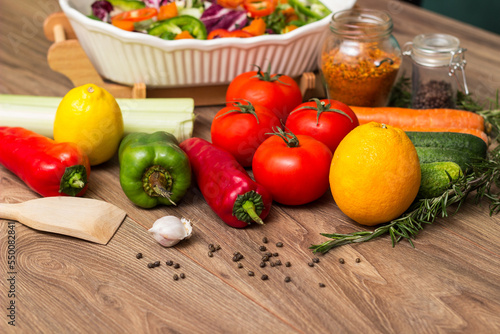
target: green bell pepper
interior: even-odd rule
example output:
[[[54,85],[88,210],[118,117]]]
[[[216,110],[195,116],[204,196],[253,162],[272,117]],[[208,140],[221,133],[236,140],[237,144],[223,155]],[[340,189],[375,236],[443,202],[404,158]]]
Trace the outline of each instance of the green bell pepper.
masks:
[[[188,15],[179,15],[179,16],[157,22],[148,30],[148,34],[156,36],[159,36],[164,39],[174,39],[175,36],[183,31],[188,31],[191,35],[197,39],[207,39],[207,33],[205,25],[198,19],[192,16]]]
[[[318,0],[289,0],[288,3],[294,8],[296,12],[304,15],[307,17],[306,22],[320,20],[330,14],[331,12],[327,7]]]
[[[143,133],[132,133],[126,136],[122,141],[119,148],[120,178],[121,187],[128,198],[135,204],[143,208],[152,208],[159,204],[168,205],[175,205],[186,193],[191,183],[191,168],[189,159],[184,151],[180,148],[177,140],[174,135],[163,131],[159,131],[151,134]]]

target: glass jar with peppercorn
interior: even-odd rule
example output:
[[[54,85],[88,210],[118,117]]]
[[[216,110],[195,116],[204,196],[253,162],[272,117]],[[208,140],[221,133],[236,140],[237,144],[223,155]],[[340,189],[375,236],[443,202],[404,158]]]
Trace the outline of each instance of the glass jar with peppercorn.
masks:
[[[337,100],[349,105],[373,107],[385,106],[398,72],[401,62],[402,54],[398,43],[392,34],[393,26],[392,18],[386,13],[382,11],[356,8],[350,10],[340,11],[334,14],[330,23],[330,31],[326,34],[322,44],[319,56],[319,65],[328,98]]]
[[[412,63],[412,108],[419,109],[444,108],[456,108],[456,102],[457,90],[459,86],[468,95],[468,91],[465,74],[465,64],[464,53],[466,50],[460,47],[459,39],[450,35],[433,33],[435,34],[422,34],[415,37],[412,42],[406,44],[403,54],[411,57]],[[459,68],[462,75],[462,81],[460,81],[456,73]]]

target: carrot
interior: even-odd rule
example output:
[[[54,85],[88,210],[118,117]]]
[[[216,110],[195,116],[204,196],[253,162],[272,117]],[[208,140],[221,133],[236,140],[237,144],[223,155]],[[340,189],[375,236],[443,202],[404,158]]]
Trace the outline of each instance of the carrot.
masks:
[[[373,121],[403,128],[411,127],[424,129],[429,128],[438,128],[447,129],[452,128],[471,129],[475,129],[485,132],[485,126],[484,117],[472,112],[453,109],[417,109],[389,107],[378,107],[376,108],[351,106],[361,124],[368,123]]]
[[[175,17],[178,15],[178,10],[177,5],[175,1],[174,1],[164,5],[160,6],[160,9],[157,18],[158,21],[165,20],[170,18]]]
[[[174,39],[174,40],[187,39],[194,39],[194,37],[187,31],[185,30],[175,36]]]
[[[457,128],[436,128],[430,127],[432,128],[425,127],[427,128],[415,127],[410,126],[408,127],[402,127],[401,129],[405,131],[418,132],[449,132],[464,133],[474,135],[480,138],[489,146],[490,140],[488,136],[485,132],[482,131],[477,129]]]
[[[255,18],[249,25],[243,28],[241,29],[255,36],[263,35],[264,34],[266,29],[266,25],[265,21],[262,18],[258,17],[260,18]]]

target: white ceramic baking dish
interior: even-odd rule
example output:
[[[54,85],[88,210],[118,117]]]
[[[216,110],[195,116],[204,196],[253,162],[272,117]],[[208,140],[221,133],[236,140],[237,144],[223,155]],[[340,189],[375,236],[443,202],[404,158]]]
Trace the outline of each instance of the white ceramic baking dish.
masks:
[[[319,44],[328,28],[331,15],[323,19],[282,35],[266,35],[249,38],[226,38],[211,40],[179,40],[169,41],[145,34],[125,31],[106,23],[88,18],[93,0],[58,0],[61,8],[69,20],[82,47],[100,75],[111,81],[126,85],[132,85],[136,83],[144,83],[149,87],[169,87],[202,86],[226,84],[239,74],[255,69],[253,63],[265,69],[270,63],[273,73],[282,73],[296,78],[305,72],[314,71],[317,67],[317,55]],[[351,8],[357,0],[325,0],[324,2],[333,12]]]

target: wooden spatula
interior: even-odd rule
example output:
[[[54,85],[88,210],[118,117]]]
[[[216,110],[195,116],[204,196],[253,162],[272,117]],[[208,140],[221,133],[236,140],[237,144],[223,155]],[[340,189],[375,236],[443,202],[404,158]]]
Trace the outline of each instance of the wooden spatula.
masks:
[[[112,204],[102,201],[93,199],[76,197],[46,197],[19,203],[10,204],[0,203],[0,218],[15,220],[33,229],[66,235],[75,237],[101,244],[107,244],[118,228],[126,216],[126,212]]]

